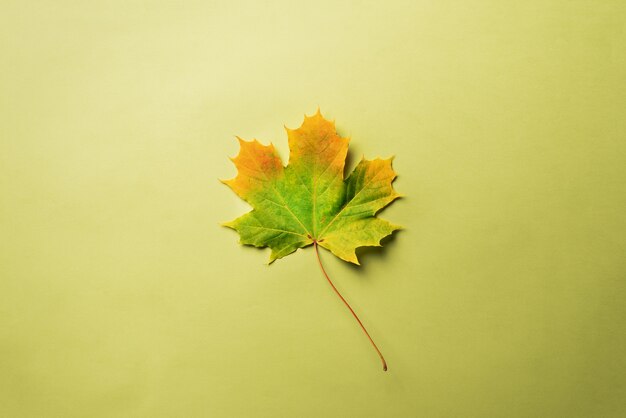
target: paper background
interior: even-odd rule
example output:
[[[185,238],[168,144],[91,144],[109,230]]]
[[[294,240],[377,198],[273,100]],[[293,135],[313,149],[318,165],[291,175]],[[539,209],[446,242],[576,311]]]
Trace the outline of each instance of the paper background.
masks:
[[[626,415],[626,258],[626,117],[626,8],[621,1],[431,1],[339,2],[3,1],[0,10],[0,417],[622,417]],[[396,155],[397,190],[408,196],[383,212],[382,217],[407,227],[382,249],[362,252],[363,268],[354,268],[323,252],[328,272],[360,315],[387,358],[391,371],[382,373],[375,353],[317,268],[311,247],[266,267],[268,251],[239,247],[235,232],[218,226],[249,208],[218,180],[236,174],[228,158],[238,152],[234,135],[274,142],[284,157],[288,154],[283,126],[296,127],[319,106],[352,141],[352,166],[358,158]]]

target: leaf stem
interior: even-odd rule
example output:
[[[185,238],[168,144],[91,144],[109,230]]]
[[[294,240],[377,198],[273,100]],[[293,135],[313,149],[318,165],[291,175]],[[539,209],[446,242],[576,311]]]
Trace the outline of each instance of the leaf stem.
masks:
[[[323,273],[330,285],[334,291],[348,308],[356,320],[376,351],[382,362],[384,372],[387,371],[387,364],[382,354],[357,315],[349,304],[336,288],[326,272],[323,266],[319,253],[317,240],[313,240],[314,247],[319,265]]]

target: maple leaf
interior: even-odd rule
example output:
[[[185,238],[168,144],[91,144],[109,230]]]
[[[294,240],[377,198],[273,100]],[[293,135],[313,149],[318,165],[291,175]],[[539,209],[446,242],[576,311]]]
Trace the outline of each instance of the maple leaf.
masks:
[[[392,168],[392,159],[361,160],[350,175],[344,181],[343,174],[349,139],[340,137],[336,131],[334,122],[324,119],[319,110],[316,114],[305,118],[300,128],[293,130],[286,128],[290,150],[289,163],[285,168],[273,145],[265,146],[255,140],[248,142],[238,137],[240,148],[239,155],[232,160],[239,171],[235,178],[223,182],[254,208],[251,212],[223,225],[236,230],[240,234],[242,244],[271,248],[270,263],[291,253],[297,249],[317,243],[345,261],[359,264],[355,251],[360,246],[380,246],[380,240],[401,227],[375,217],[378,211],[400,196],[391,185],[396,176]]]
[[[265,146],[255,140],[248,142],[238,137],[240,148],[239,154],[232,160],[239,171],[236,177],[223,182],[252,206],[253,210],[234,220],[223,224],[237,231],[242,244],[271,248],[270,263],[291,253],[300,248],[313,245],[321,270],[333,289],[353,315],[380,357],[385,372],[388,368],[385,359],[353,309],[336,288],[326,272],[319,255],[318,246],[324,247],[341,259],[359,265],[355,250],[360,246],[380,246],[381,239],[401,228],[375,216],[378,211],[400,196],[393,188],[392,183],[396,176],[392,168],[392,159],[361,160],[350,175],[344,179],[344,169],[349,139],[340,137],[336,131],[334,122],[324,119],[319,110],[311,117],[305,116],[304,122],[298,129],[292,130],[286,127],[290,151],[288,166],[284,166],[273,145]]]

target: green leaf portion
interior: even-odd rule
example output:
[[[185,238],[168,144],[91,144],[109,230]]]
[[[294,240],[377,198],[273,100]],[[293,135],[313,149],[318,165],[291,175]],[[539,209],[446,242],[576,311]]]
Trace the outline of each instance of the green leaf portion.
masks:
[[[223,225],[237,230],[240,236],[240,244],[251,245],[258,247],[271,247],[270,263],[293,252],[298,248],[311,244],[312,242],[307,236],[289,229],[290,225],[281,225],[281,222],[275,222],[261,211],[254,210],[234,220]]]
[[[378,159],[371,161],[362,159],[354,170],[346,180],[344,189],[345,193],[341,208],[326,225],[321,233],[322,238],[319,242],[321,246],[328,249],[337,256],[352,263],[359,264],[355,252],[356,248],[363,246],[380,246],[380,240],[394,231],[402,228],[385,221],[374,217],[378,211],[400,196],[393,190],[392,183],[396,176],[392,168],[392,158],[385,160]]]

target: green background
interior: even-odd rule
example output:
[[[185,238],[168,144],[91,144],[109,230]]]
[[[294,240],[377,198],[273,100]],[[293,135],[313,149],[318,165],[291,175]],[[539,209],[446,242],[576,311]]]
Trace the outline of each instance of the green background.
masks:
[[[2,1],[0,9],[0,417],[626,417],[626,258],[626,82],[626,8],[621,1],[497,1],[271,2]],[[274,142],[284,158],[288,154],[283,124],[295,128],[319,107],[344,136],[352,136],[350,168],[359,158],[396,155],[397,190],[407,196],[382,212],[382,217],[406,227],[379,250],[361,251],[362,268],[353,267],[323,252],[329,274],[360,315],[389,362],[390,372],[382,373],[376,353],[320,273],[310,247],[266,267],[269,251],[240,247],[236,233],[218,225],[245,212],[249,207],[217,180],[236,174],[228,158],[239,151],[234,135]]]

